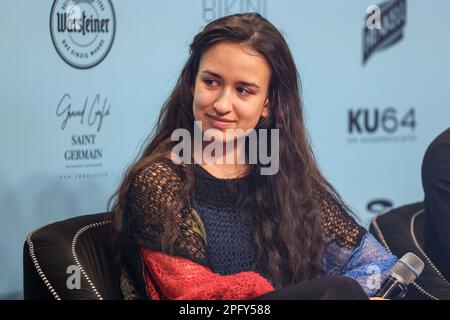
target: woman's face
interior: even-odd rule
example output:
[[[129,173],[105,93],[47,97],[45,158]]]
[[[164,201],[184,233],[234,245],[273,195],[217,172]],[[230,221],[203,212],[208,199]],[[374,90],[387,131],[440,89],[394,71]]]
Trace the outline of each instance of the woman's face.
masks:
[[[193,112],[195,120],[202,122],[202,131],[204,132],[209,129],[218,129],[221,133],[222,141],[227,141],[225,130],[230,129],[254,129],[261,117],[267,117],[269,113],[268,91],[271,75],[271,70],[265,59],[250,49],[234,43],[223,42],[213,46],[204,53],[201,59],[193,90]]]

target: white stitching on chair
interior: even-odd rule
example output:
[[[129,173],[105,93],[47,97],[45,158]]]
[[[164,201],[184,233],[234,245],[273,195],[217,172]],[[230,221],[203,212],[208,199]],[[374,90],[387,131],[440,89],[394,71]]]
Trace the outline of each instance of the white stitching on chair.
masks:
[[[31,239],[31,236],[36,232],[43,228],[51,224],[48,224],[41,227],[35,229],[28,234],[27,238],[27,242],[29,249],[29,254],[32,260],[34,266],[38,274],[52,295],[56,300],[61,300],[61,299],[42,270],[37,259],[35,255],[34,249],[34,245]]]
[[[379,215],[373,219],[372,223],[379,238],[389,253],[393,254],[384,237],[380,229],[376,220],[383,215]],[[411,284],[420,292],[426,296],[433,300],[439,300],[438,298],[432,295],[426,291],[415,282]],[[417,214],[415,212],[414,216]],[[418,213],[421,211],[420,209]]]
[[[450,286],[450,284],[447,280],[442,274],[439,269],[435,266],[431,260],[426,254],[418,242],[414,231],[415,220],[418,215],[423,213],[425,209],[423,209],[416,213],[415,213],[411,220],[410,227],[411,236],[412,236],[414,243],[417,248],[425,258],[430,265],[439,276],[446,284]]]
[[[27,237],[27,242],[29,249],[29,254],[32,260],[34,266],[38,274],[52,295],[56,300],[62,300],[58,294],[50,282],[41,268],[35,253],[34,249],[34,245],[31,239],[31,236],[38,231],[48,226],[52,223],[42,226],[31,231]],[[91,288],[100,300],[104,300],[101,295],[95,286],[87,275],[85,271],[81,265],[77,257],[75,249],[79,236],[86,231],[94,227],[103,226],[112,222],[112,220],[105,220],[107,221],[98,222],[87,225],[78,230],[74,237],[72,241],[72,256],[83,275],[88,282],[90,284]]]
[[[79,237],[81,236],[81,234],[90,229],[96,227],[103,226],[112,222],[112,220],[105,220],[107,221],[98,222],[87,225],[78,230],[78,231],[75,235],[72,242],[72,255],[77,265],[81,271],[83,275],[88,282],[94,292],[99,300],[103,300],[103,298],[83,268],[77,257],[75,248]]]

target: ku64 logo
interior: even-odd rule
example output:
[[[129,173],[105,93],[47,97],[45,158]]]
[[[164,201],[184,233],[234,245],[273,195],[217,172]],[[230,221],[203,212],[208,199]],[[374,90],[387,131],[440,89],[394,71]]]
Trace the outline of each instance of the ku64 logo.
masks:
[[[394,133],[401,129],[409,129],[413,132],[417,125],[416,120],[415,109],[411,108],[404,112],[400,112],[396,109],[392,107],[389,107],[384,109],[374,108],[376,109],[353,109],[348,111],[348,130],[349,134],[362,134],[366,133],[373,134],[381,131],[382,132],[390,134]]]

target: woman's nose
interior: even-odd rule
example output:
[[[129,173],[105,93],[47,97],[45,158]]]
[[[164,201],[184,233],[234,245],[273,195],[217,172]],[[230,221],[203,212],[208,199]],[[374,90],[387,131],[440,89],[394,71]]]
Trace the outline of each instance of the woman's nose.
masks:
[[[229,113],[232,109],[231,93],[227,90],[224,90],[224,91],[217,101],[213,104],[213,108],[218,115],[221,115]]]

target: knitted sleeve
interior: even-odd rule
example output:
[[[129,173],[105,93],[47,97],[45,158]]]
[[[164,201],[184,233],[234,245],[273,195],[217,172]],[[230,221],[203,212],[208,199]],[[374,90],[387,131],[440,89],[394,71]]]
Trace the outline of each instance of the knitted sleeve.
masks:
[[[359,282],[362,287],[369,296],[373,296],[389,273],[390,270],[396,262],[397,258],[391,254],[368,232],[355,221],[343,208],[330,198],[323,197],[322,202],[323,222],[325,230],[327,247],[326,248],[324,258],[324,264],[329,275],[336,275],[347,276]]]
[[[176,240],[173,253],[164,252],[160,240],[163,233],[167,211],[174,207],[182,181],[182,170],[168,159],[164,159],[150,164],[138,171],[133,180],[128,195],[128,209],[124,225],[139,248],[139,254],[142,264],[142,270],[148,298],[155,299],[251,299],[274,290],[267,280],[256,272],[242,272],[234,275],[224,276],[214,273],[209,267],[206,252],[206,236],[202,222],[195,211],[190,208],[189,201],[178,211],[174,219],[170,222],[178,226],[182,236]]]
[[[357,280],[368,296],[374,296],[381,285],[388,275],[393,265],[397,262],[397,258],[386,251],[384,247],[367,231],[362,240],[357,247],[351,250],[340,248],[333,244],[328,247],[328,259],[332,258],[335,261],[329,261],[330,268],[329,273],[332,275],[341,275],[346,276]]]
[[[162,245],[161,241],[169,211],[175,208],[182,182],[183,173],[180,167],[174,164],[170,159],[163,158],[148,164],[139,170],[133,177],[127,196],[127,210],[124,220],[124,226],[129,237],[132,237],[135,242],[154,251],[162,251]],[[187,199],[182,208],[178,210],[171,223],[180,230],[181,236],[176,240],[174,249],[175,254],[192,260],[200,264],[207,265],[205,245],[206,238],[203,226],[197,215],[191,209]]]
[[[207,267],[195,263],[191,260],[162,253],[152,251],[146,248],[141,247],[141,254],[149,272],[146,275],[146,281],[147,291],[153,300],[163,299],[196,300],[233,300],[252,299],[263,295],[274,290],[272,286],[267,280],[257,273],[250,271],[224,276],[213,272]]]

